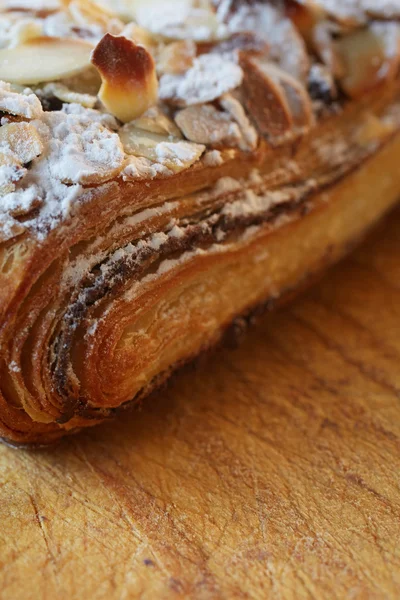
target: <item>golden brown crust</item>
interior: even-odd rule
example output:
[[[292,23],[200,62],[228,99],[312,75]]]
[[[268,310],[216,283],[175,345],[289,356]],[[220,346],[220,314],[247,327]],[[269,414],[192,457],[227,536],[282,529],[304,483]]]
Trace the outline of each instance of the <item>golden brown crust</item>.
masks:
[[[58,99],[66,98],[67,105],[53,107],[54,84],[32,92],[0,85],[0,102],[6,117],[0,128],[0,142],[9,146],[11,161],[5,158],[0,165],[5,175],[0,218],[0,435],[19,444],[51,442],[82,427],[93,425],[136,403],[167,378],[176,367],[217,343],[230,323],[256,306],[280,297],[337,259],[394,205],[400,190],[396,161],[400,140],[399,84],[393,67],[369,94],[353,102],[331,93],[334,80],[323,81],[324,65],[313,71],[313,101],[305,86],[310,60],[299,32],[270,5],[268,11],[278,35],[267,48],[242,37],[234,35],[225,41],[170,40],[165,33],[163,42],[137,28],[146,48],[123,36],[105,35],[95,46],[92,61],[104,82],[95,98],[90,90],[96,86],[96,72],[89,67],[84,91],[81,79],[63,82]],[[342,24],[346,50],[357,55],[359,28]],[[280,42],[293,40],[296,46],[296,61],[276,52]],[[154,101],[157,86],[155,62],[159,73],[161,96],[166,101],[142,114]],[[365,76],[349,85],[348,95],[365,88]],[[80,2],[67,4],[67,10],[81,10],[81,19],[87,6]],[[184,50],[184,61],[176,62],[176,48]],[[248,3],[250,19],[259,4]],[[107,27],[121,28],[103,15]],[[227,52],[238,52],[238,65]],[[380,65],[385,65],[386,53],[381,54]],[[22,122],[13,122],[15,113]]]

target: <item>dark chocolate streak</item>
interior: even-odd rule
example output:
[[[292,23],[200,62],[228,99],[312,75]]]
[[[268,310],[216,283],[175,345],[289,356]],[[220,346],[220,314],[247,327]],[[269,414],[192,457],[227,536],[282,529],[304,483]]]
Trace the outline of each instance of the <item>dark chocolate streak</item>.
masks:
[[[272,224],[282,215],[302,217],[312,209],[313,195],[332,186],[351,172],[357,170],[365,160],[379,149],[374,147],[374,151],[363,150],[363,155],[357,154],[358,161],[350,162],[321,177],[319,184],[312,188],[303,184],[287,186],[293,192],[293,196],[288,200],[255,215],[232,217],[218,213],[213,214],[201,222],[184,226],[185,234],[182,238],[170,237],[157,251],[149,247],[140,248],[130,256],[118,260],[112,265],[110,257],[92,269],[83,285],[76,293],[69,308],[62,321],[60,328],[51,345],[50,356],[54,357],[51,365],[54,384],[57,391],[62,400],[62,414],[57,422],[61,424],[67,422],[76,415],[89,419],[105,418],[115,413],[115,409],[94,408],[88,407],[84,399],[74,393],[70,380],[70,354],[73,343],[75,332],[83,322],[89,311],[96,304],[115,297],[135,278],[140,278],[154,262],[166,259],[176,252],[185,252],[207,244],[218,243],[217,232],[222,230],[227,234],[240,234],[249,227],[265,224]],[[135,402],[148,393],[144,390],[130,402]],[[101,266],[108,266],[107,273],[99,271]]]

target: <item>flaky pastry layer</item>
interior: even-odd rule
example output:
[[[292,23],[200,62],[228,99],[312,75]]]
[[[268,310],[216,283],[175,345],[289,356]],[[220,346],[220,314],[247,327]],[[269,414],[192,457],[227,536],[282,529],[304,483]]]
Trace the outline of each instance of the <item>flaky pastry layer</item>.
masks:
[[[0,127],[0,437],[14,444],[42,444],[100,422],[136,405],[178,367],[222,340],[225,331],[260,306],[274,306],[348,251],[396,202],[400,193],[400,176],[397,164],[400,146],[399,34],[395,7],[377,10],[358,2],[357,11],[327,2],[185,2],[191,8],[183,21],[149,20],[136,2],[134,13],[115,15],[88,0],[56,1],[39,11],[5,11],[5,46],[0,48]]]

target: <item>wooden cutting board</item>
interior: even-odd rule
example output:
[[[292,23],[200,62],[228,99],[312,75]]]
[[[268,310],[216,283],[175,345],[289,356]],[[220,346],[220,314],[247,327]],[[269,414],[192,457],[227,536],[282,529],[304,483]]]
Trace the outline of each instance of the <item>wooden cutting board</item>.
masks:
[[[357,252],[325,276],[322,282],[284,310],[264,318],[237,350],[222,349],[204,363],[177,376],[169,388],[146,404],[143,411],[69,439],[51,450],[32,452],[0,448],[0,600],[143,599],[318,599],[341,598],[374,599],[400,598],[400,211]]]

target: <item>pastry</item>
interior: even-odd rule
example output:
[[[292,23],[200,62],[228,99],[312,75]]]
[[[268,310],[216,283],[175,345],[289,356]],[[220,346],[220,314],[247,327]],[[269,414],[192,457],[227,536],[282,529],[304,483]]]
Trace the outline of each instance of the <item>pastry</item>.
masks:
[[[232,323],[239,325],[256,307],[270,305],[286,297],[339,258],[395,204],[400,194],[400,173],[397,165],[400,149],[399,56],[400,2],[338,1],[178,0],[174,1],[5,0],[0,17],[0,437],[14,444],[42,444],[110,418],[137,404],[181,365],[217,343]]]

